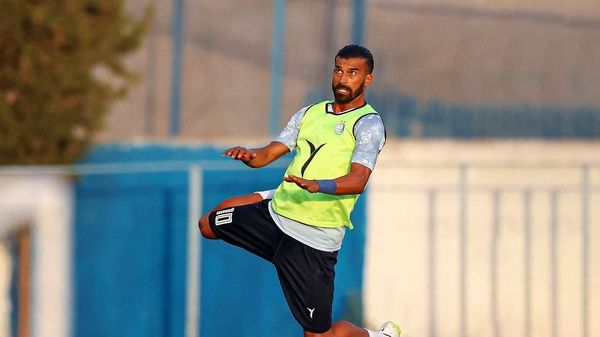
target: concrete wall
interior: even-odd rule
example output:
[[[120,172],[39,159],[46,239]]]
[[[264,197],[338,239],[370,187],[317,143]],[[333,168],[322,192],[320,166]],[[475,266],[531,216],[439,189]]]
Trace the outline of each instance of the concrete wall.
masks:
[[[11,317],[12,307],[10,299],[10,283],[12,274],[11,259],[8,243],[4,240],[0,240],[0,314],[0,337],[9,337],[11,333]]]
[[[384,148],[370,183],[369,219],[364,299],[366,321],[374,326],[387,319],[393,319],[403,325],[405,336],[594,336],[600,334],[600,324],[594,318],[600,314],[600,188],[600,142],[437,142],[391,141]],[[589,162],[587,205],[587,236],[584,232],[584,179],[582,166]],[[466,166],[464,205],[461,209],[461,164]],[[465,227],[461,227],[461,210],[464,210]]]
[[[379,56],[381,68],[377,89],[393,89],[424,99],[438,99],[447,102],[498,104],[519,103],[568,105],[577,104],[600,104],[599,98],[594,93],[600,84],[595,74],[600,70],[596,60],[600,54],[600,24],[598,20],[600,4],[586,1],[563,2],[519,1],[479,1],[450,0],[446,1],[405,2],[383,1],[374,3],[369,13],[368,42]]]
[[[389,95],[407,95],[422,103],[435,99],[448,104],[488,105],[498,107],[514,104],[550,105],[565,109],[577,105],[599,107],[600,69],[600,4],[596,1],[539,1],[535,0],[475,1],[458,0],[398,1],[368,1],[364,43],[373,50],[376,60],[375,80],[371,92]],[[229,1],[186,1],[182,104],[182,138],[205,140],[234,136],[249,137],[264,136],[267,132],[270,80],[272,1],[266,0]],[[285,35],[285,73],[281,125],[302,106],[317,98],[328,98],[331,67],[335,52],[350,40],[352,9],[351,0],[289,0],[287,4]],[[129,97],[112,108],[99,140],[157,139],[167,137],[171,76],[171,1],[156,0],[156,23],[142,50],[130,58],[129,64],[143,75],[143,81],[131,93]],[[147,1],[130,1],[128,5],[133,15],[139,15]]]
[[[9,295],[11,270],[7,241],[12,233],[24,225],[29,225],[32,234],[31,271],[31,295],[30,312],[31,322],[30,331],[32,337],[71,337],[72,290],[71,275],[71,238],[72,194],[70,182],[63,178],[50,176],[5,175],[0,171],[0,187],[0,240],[1,268],[4,274],[0,279],[0,307],[1,321],[9,323],[0,327],[0,336],[9,335],[11,326],[9,313],[16,308],[11,306]]]

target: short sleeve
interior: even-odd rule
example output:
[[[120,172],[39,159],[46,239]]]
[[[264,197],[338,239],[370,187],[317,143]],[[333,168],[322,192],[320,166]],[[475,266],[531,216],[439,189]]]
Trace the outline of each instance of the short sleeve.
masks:
[[[303,108],[294,114],[289,121],[286,126],[281,132],[274,140],[282,143],[286,145],[291,151],[295,148],[302,120],[309,106]]]
[[[373,170],[377,160],[378,155],[385,143],[385,129],[381,117],[377,114],[370,114],[364,116],[358,120],[355,126],[354,131],[356,142],[352,158],[352,162],[361,164]]]

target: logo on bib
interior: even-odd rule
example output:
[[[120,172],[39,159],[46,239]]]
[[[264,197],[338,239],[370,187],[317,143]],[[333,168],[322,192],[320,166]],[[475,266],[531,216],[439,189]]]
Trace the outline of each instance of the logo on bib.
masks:
[[[336,126],[334,130],[337,135],[341,135],[343,132],[345,128],[345,121],[340,121]]]

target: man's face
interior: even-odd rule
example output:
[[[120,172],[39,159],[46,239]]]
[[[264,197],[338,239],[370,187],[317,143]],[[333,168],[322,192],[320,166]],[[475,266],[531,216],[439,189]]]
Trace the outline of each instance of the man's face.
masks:
[[[336,102],[344,104],[349,103],[358,97],[364,95],[364,88],[370,85],[372,78],[372,74],[370,74],[368,69],[367,60],[363,58],[348,58],[348,59],[336,57],[335,62],[335,66],[333,71],[332,88]]]

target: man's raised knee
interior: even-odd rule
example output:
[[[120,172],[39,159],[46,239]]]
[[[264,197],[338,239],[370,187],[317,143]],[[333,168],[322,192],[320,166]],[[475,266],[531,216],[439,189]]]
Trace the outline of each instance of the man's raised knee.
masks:
[[[211,239],[217,239],[216,235],[213,232],[211,228],[209,223],[208,214],[207,214],[200,219],[198,223],[199,228],[201,233],[204,238]]]

